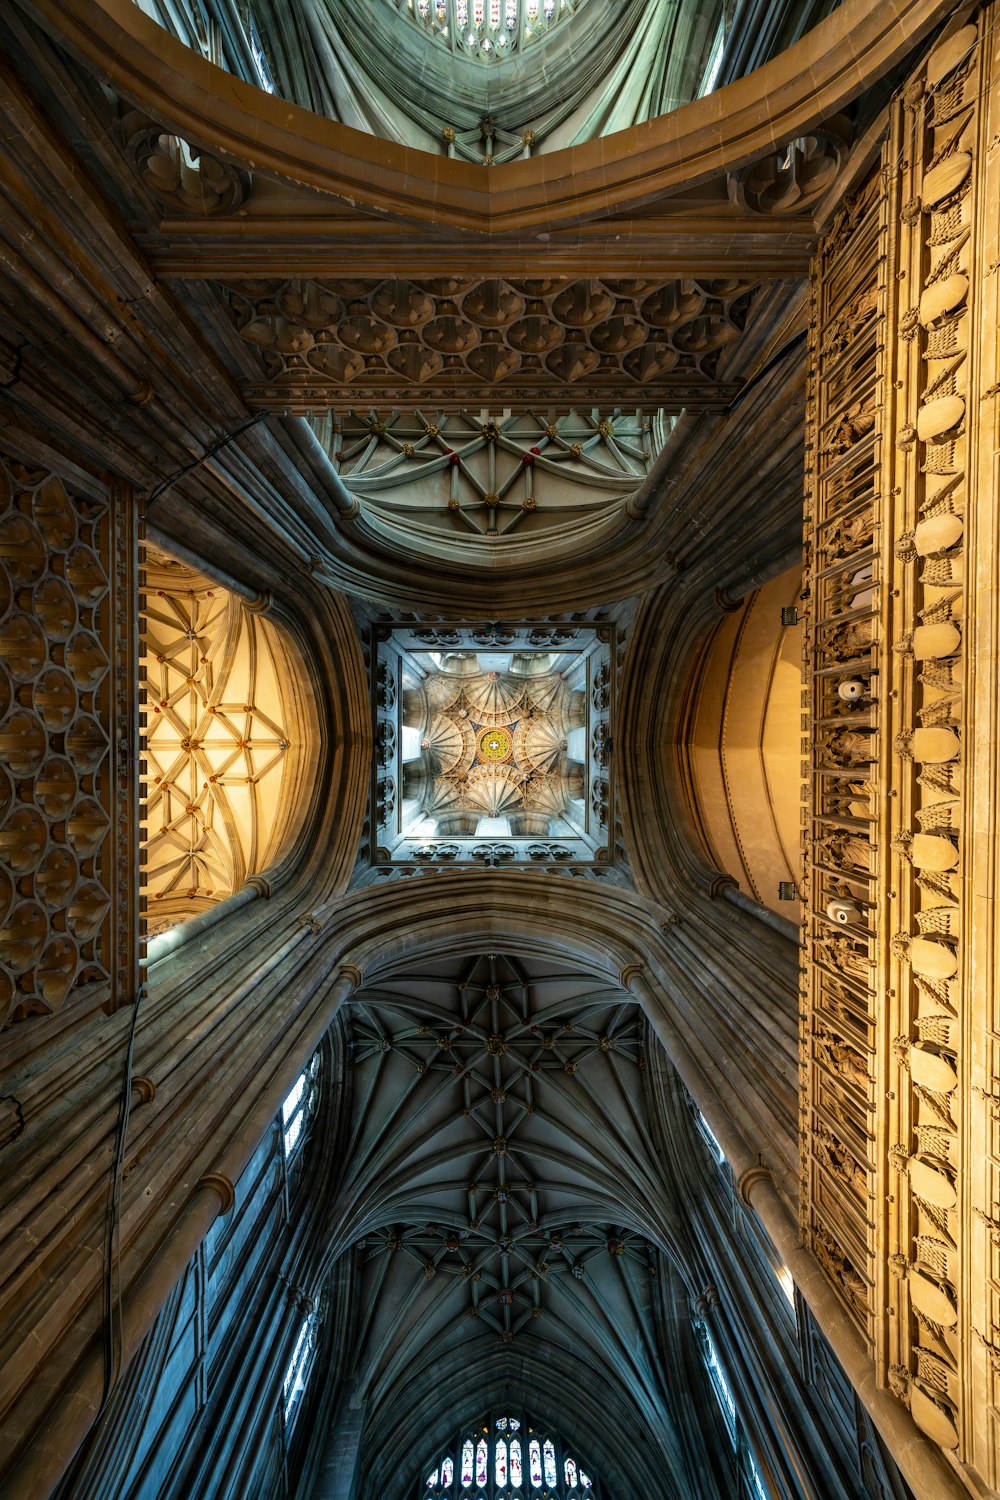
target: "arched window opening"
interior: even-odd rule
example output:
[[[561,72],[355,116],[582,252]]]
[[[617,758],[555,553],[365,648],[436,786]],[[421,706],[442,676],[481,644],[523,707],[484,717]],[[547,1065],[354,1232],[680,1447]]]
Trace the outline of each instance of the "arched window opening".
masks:
[[[516,1416],[507,1410],[463,1428],[418,1485],[417,1496],[422,1500],[498,1500],[513,1497],[517,1500],[585,1500],[600,1494],[594,1481],[557,1435],[536,1425],[522,1413]]]
[[[316,1348],[318,1320],[315,1314],[311,1313],[302,1322],[283,1382],[283,1412],[286,1437],[291,1431],[298,1414],[311,1371]]]
[[[697,1121],[702,1134],[712,1153],[720,1165],[725,1165],[726,1161],[725,1153],[701,1111],[696,1111]]]
[[[698,1327],[704,1357],[712,1385],[734,1448],[737,1454],[737,1463],[742,1477],[740,1495],[746,1494],[749,1500],[771,1500],[770,1494],[741,1426],[732,1392],[713,1341],[702,1322]]]
[[[147,550],[141,618],[142,655],[140,677],[145,716],[142,751],[143,893],[148,937],[162,932],[231,896],[274,861],[291,834],[307,736],[293,691],[299,674],[290,641],[244,599],[151,545]]]
[[[283,1146],[286,1166],[290,1166],[297,1158],[308,1132],[309,1125],[315,1113],[319,1098],[320,1082],[320,1057],[318,1051],[299,1076],[283,1103],[281,1118]]]
[[[419,26],[430,31],[453,50],[484,62],[498,61],[542,38],[579,8],[581,0],[388,0],[391,5]]]
[[[707,1331],[702,1327],[702,1337],[705,1360],[714,1390],[731,1436],[735,1444],[738,1432],[737,1413],[734,1399],[713,1342]]]

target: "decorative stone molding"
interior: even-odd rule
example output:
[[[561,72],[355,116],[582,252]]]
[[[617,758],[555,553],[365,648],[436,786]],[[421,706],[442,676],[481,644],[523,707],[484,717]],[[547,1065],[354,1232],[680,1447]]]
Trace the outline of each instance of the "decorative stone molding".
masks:
[[[809,884],[802,1057],[803,1231],[915,1424],[985,1485],[1000,1467],[998,1432],[986,1413],[996,1407],[998,1371],[964,1352],[990,1317],[986,1284],[996,1263],[991,1214],[998,1146],[986,1037],[997,1025],[995,996],[974,977],[995,960],[996,935],[991,909],[970,923],[965,898],[996,850],[981,832],[996,827],[996,787],[979,747],[995,739],[996,695],[982,692],[984,642],[991,640],[993,574],[967,553],[967,538],[996,532],[994,427],[973,420],[969,379],[981,368],[995,370],[996,269],[978,279],[983,243],[995,240],[996,166],[978,154],[1000,87],[992,45],[997,6],[974,7],[967,24],[944,35],[893,103],[883,164],[821,245],[813,275],[807,523],[811,737],[807,747]],[[834,1034],[865,1060],[865,1076],[839,1078],[829,1071],[823,1038]],[[858,911],[837,937],[829,932],[825,914],[839,901]],[[864,688],[848,706],[837,702],[829,686],[848,676]],[[881,1148],[871,1128],[871,1100],[885,1102]],[[849,1194],[845,1166],[865,1191]],[[836,308],[855,309],[842,327]]]
[[[152,1102],[156,1094],[156,1087],[152,1080],[144,1075],[133,1075],[132,1080],[132,1087],[136,1092],[138,1096],[137,1102],[141,1104]]]
[[[5,717],[0,738],[0,856],[0,905],[5,913],[0,934],[0,1022],[60,1010],[78,985],[110,985],[113,1005],[132,1001],[136,984],[135,797],[130,771],[135,735],[135,665],[129,647],[136,598],[130,497],[117,490],[99,495],[75,490],[53,473],[0,457],[0,552],[6,564],[0,609],[0,709]]]
[[[351,993],[360,988],[364,981],[363,969],[352,962],[344,962],[339,966],[338,975],[349,984]]]
[[[722,588],[716,588],[713,595],[714,602],[718,610],[723,613],[733,613],[740,609],[744,602],[743,597],[735,598],[726,590]]]
[[[640,390],[644,404],[674,411],[684,408],[724,409],[737,389],[718,377],[722,356],[748,327],[763,284],[749,281],[586,281],[557,277],[542,281],[483,281],[468,277],[443,291],[437,282],[378,278],[226,282],[222,289],[238,333],[259,353],[265,375],[244,392],[249,405],[303,413],[321,409],[354,410],[365,400],[384,407],[432,404],[438,410],[508,407],[514,410],[635,403]]]
[[[772,1172],[766,1167],[760,1164],[743,1170],[736,1182],[737,1193],[741,1201],[749,1208],[753,1208],[753,1190],[762,1183],[773,1183]]]
[[[798,138],[779,150],[729,174],[727,181],[730,199],[741,207],[755,213],[775,217],[798,213],[821,199],[831,189],[848,154],[849,144],[847,138],[826,128]]]
[[[626,990],[632,989],[634,981],[642,977],[644,973],[644,965],[638,961],[624,965],[619,973],[619,985]]]
[[[186,141],[136,113],[131,113],[121,122],[127,154],[143,184],[162,206],[180,213],[208,216],[235,212],[249,196],[251,178],[249,173],[204,150],[190,146]]]
[[[198,1186],[216,1193],[220,1201],[219,1214],[224,1216],[229,1213],[235,1203],[235,1189],[231,1180],[224,1174],[214,1171],[202,1175],[198,1182]]]
[[[720,1299],[718,1291],[714,1284],[709,1284],[695,1300],[693,1304],[697,1320],[705,1320],[720,1304]]]

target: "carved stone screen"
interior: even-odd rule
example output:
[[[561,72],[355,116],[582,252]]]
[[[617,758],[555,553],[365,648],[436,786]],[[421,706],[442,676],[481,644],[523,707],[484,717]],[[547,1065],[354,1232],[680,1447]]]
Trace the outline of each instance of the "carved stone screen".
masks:
[[[135,735],[134,666],[132,659],[133,545],[125,492],[88,481],[72,482],[45,468],[11,458],[0,459],[0,550],[5,566],[0,603],[0,846],[9,873],[0,878],[0,1022],[61,1010],[79,988],[98,985],[109,1007],[128,1002],[134,990],[135,917],[130,748]]]
[[[384,628],[376,658],[375,864],[418,861],[498,865],[509,861],[607,863],[611,790],[609,772],[612,677],[611,628],[605,627],[483,625],[470,627]]]

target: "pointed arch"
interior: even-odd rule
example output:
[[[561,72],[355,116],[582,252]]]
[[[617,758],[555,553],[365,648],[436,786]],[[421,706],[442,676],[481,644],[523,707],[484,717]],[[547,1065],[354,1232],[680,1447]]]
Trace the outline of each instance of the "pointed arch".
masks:
[[[147,936],[153,936],[220,903],[275,864],[298,830],[302,783],[315,750],[315,728],[303,692],[295,690],[304,675],[292,639],[243,597],[162,550],[147,543],[140,671],[141,694],[145,707],[142,760],[143,881]]]

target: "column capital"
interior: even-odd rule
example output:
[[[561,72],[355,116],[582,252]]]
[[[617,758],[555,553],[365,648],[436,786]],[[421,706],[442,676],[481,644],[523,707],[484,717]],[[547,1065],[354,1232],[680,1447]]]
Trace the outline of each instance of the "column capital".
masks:
[[[349,962],[339,965],[339,977],[349,983],[351,993],[360,988],[364,980],[363,970],[355,964]]]
[[[234,1185],[230,1178],[223,1173],[212,1171],[202,1175],[198,1182],[198,1187],[212,1191],[218,1195],[220,1202],[219,1214],[224,1215],[233,1208],[235,1201],[235,1190]]]
[[[763,1182],[774,1183],[770,1169],[760,1164],[743,1171],[737,1181],[737,1189],[740,1200],[749,1208],[753,1208],[753,1193],[755,1188]]]

